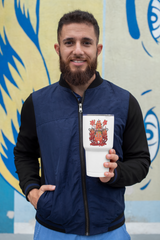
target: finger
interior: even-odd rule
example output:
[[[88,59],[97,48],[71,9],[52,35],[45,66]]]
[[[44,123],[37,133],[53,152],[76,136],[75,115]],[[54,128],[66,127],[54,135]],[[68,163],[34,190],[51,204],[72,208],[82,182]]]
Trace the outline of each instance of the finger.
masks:
[[[104,183],[108,182],[110,179],[111,178],[105,177],[100,177],[100,181]]]
[[[107,154],[106,157],[106,159],[116,162],[119,158],[120,157],[116,154]]]
[[[113,172],[116,167],[117,169],[117,163],[115,162],[106,162],[103,164],[105,168],[113,169]]]
[[[105,177],[110,178],[114,177],[114,172],[105,172],[104,175]]]
[[[56,187],[55,185],[42,185],[40,189],[42,192],[49,191],[54,191]]]
[[[109,152],[109,154],[116,154],[116,153],[115,149],[110,149]]]

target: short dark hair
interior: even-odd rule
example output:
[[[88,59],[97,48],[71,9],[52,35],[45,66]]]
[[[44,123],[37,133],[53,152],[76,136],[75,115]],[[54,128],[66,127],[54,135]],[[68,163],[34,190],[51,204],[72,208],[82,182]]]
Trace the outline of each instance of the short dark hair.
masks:
[[[91,13],[84,11],[79,10],[75,10],[75,11],[70,12],[63,15],[58,24],[57,33],[57,37],[59,42],[59,38],[62,30],[63,25],[67,25],[73,23],[84,23],[93,25],[94,29],[97,39],[97,44],[99,40],[99,32],[100,34],[99,26],[96,19],[94,17]]]

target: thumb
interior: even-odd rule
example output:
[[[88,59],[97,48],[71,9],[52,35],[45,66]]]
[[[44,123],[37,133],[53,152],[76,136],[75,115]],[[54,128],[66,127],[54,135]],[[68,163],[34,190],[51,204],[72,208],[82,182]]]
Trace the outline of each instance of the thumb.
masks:
[[[49,191],[54,191],[56,187],[55,185],[42,185],[40,188],[40,189],[42,192]]]

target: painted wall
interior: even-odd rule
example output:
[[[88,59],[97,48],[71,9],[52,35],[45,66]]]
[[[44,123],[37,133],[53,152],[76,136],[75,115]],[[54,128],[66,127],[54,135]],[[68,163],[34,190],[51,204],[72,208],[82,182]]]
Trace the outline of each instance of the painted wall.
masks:
[[[160,115],[159,94],[160,30],[160,0],[89,0],[83,0],[79,1],[73,0],[61,0],[57,1],[53,0],[0,0],[0,131],[0,191],[1,195],[0,202],[0,233],[33,233],[35,210],[26,200],[22,194],[18,184],[18,178],[15,170],[13,152],[20,124],[20,113],[23,102],[31,92],[49,84],[56,82],[59,78],[59,74],[58,57],[54,50],[54,44],[57,40],[56,31],[59,18],[65,13],[75,9],[79,9],[88,11],[94,14],[99,23],[101,32],[100,41],[104,45],[103,52],[99,59],[98,69],[104,78],[130,91],[138,100],[142,109],[146,131],[152,162],[147,178],[140,183],[126,189],[126,221],[132,224],[139,222],[150,224],[154,224],[155,234],[160,228],[160,192],[159,187],[160,177],[159,173],[160,167],[159,139],[160,135],[159,122]],[[135,231],[138,231],[138,224]]]

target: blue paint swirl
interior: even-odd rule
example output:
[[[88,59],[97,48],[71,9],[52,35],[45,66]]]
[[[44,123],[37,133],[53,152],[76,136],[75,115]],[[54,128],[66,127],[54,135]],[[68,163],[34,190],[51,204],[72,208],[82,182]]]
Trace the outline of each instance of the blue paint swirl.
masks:
[[[151,163],[154,161],[159,151],[160,139],[160,126],[159,121],[157,115],[156,115],[153,110],[155,108],[153,107],[147,112],[144,118],[144,125],[147,138],[149,148],[151,159]],[[151,182],[151,179],[150,179],[147,184],[140,188],[140,190],[145,190]],[[141,94],[142,96],[152,91],[150,88],[149,90],[145,91]],[[152,166],[149,167],[152,168]]]
[[[153,140],[154,139],[155,131],[158,132],[158,143],[157,141],[151,144],[149,142],[148,145],[150,147],[156,144],[157,144],[157,148],[155,152],[154,151],[154,156],[151,160],[152,163],[155,159],[157,155],[159,150],[160,140],[160,128],[159,121],[157,116],[153,111],[154,107],[152,108],[147,112],[145,117],[144,119],[144,123],[146,134],[148,134],[147,141]],[[157,128],[153,122],[147,122],[146,120],[149,115],[150,117],[150,118],[154,117],[155,118],[157,123]],[[153,128],[151,128],[152,126]],[[153,130],[154,129],[154,132]]]
[[[153,38],[157,44],[160,42],[160,26],[159,22],[160,12],[160,0],[151,0],[148,8],[148,23],[150,32]]]
[[[150,90],[145,91],[140,95],[142,96],[152,91],[151,88]]]
[[[146,53],[151,57],[153,56],[148,52],[143,43],[142,41],[142,46]]]
[[[18,5],[17,3],[17,0],[14,0],[14,6],[17,19],[17,20],[19,24],[26,34],[35,45],[37,48],[42,58],[43,62],[47,75],[49,84],[51,84],[49,72],[44,58],[40,48],[38,35],[39,33],[39,16],[40,4],[40,0],[37,0],[36,9],[36,17],[37,21],[36,26],[36,32],[35,32],[31,23],[30,18],[29,11],[27,11],[27,16],[26,18],[25,11],[25,7],[23,4],[23,14],[20,5],[20,0]]]
[[[6,167],[11,174],[18,180],[18,176],[16,172],[16,169],[14,163],[14,157],[13,150],[15,146],[16,145],[12,143],[6,136],[1,129],[2,136],[5,144],[5,146],[1,143],[2,148],[6,156],[4,156],[1,152],[0,154],[3,161]],[[17,140],[18,133],[14,125],[12,119],[11,121],[11,125],[14,141],[16,144]],[[20,127],[20,115],[18,111],[17,112],[17,120]]]
[[[132,38],[135,39],[139,39],[140,37],[140,32],[137,21],[136,14],[135,0],[126,0],[126,8],[127,20],[129,32]]]
[[[21,75],[14,61],[13,57],[17,59],[23,66],[25,68],[24,64],[22,60],[15,51],[10,44],[7,37],[5,30],[3,27],[5,43],[0,33],[0,37],[0,75],[0,85],[8,96],[11,98],[10,94],[7,88],[4,76],[16,87],[18,88],[18,87],[10,72],[8,64],[10,64],[15,70],[21,78],[22,79]],[[4,103],[3,96],[1,90],[0,91],[0,104],[4,110],[7,115],[7,110]]]
[[[141,186],[140,190],[145,190],[148,186],[150,184],[151,180],[149,180],[147,184],[145,184],[142,188]]]

